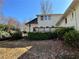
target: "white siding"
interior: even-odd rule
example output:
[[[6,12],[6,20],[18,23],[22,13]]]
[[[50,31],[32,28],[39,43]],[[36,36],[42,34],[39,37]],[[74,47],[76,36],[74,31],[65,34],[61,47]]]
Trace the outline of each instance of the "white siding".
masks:
[[[55,26],[55,25],[61,17],[63,15],[54,15],[50,17],[52,18],[51,19],[45,20],[46,19],[42,20],[41,21],[41,16],[38,17],[38,27],[44,27],[49,26],[50,27]]]
[[[76,9],[76,22],[77,28],[79,31],[79,4],[78,7]]]
[[[25,28],[25,31],[28,32],[33,32],[33,28],[38,26],[36,25],[38,24],[30,24],[30,28],[28,23]]]
[[[66,24],[64,19],[63,19],[59,25],[60,28],[61,26],[64,27],[69,27],[74,26],[75,28],[75,29],[79,30],[79,4],[78,7],[67,15],[67,17],[64,17],[67,18],[67,24]],[[73,12],[73,16],[72,18],[72,14]]]

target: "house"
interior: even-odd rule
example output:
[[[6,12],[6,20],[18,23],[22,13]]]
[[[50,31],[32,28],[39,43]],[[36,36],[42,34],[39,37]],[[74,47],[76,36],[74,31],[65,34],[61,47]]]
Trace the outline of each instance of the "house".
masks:
[[[27,32],[31,32],[35,31],[35,27],[37,27],[38,21],[37,23],[37,18],[34,19],[26,23],[24,28],[26,29],[23,29]]]
[[[52,29],[51,28],[57,25],[54,25],[57,23],[62,16],[62,14],[46,14],[44,15],[37,15],[37,18],[36,18],[29,22],[25,24],[26,26],[26,31],[29,32],[30,31],[31,32],[35,31],[40,32],[44,32],[45,31],[46,32],[54,30]]]
[[[72,27],[72,25],[75,29],[79,30],[79,0],[73,0],[73,1],[64,14],[61,18],[56,24],[56,26],[61,27]]]

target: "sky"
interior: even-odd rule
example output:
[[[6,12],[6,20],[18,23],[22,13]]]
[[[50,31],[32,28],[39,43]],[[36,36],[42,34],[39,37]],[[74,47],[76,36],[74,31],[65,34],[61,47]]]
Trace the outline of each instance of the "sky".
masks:
[[[40,14],[40,0],[4,0],[3,9],[3,15],[6,17],[11,17],[15,18],[19,21],[22,22],[26,22],[35,18],[36,16],[36,15]],[[52,4],[52,13],[57,14],[63,14],[68,7],[72,1],[73,0],[51,0]]]

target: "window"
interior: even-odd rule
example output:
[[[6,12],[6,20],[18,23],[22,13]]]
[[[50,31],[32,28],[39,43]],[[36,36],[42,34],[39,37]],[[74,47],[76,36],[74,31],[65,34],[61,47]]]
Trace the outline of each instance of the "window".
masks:
[[[48,20],[48,16],[45,16],[45,20]]]
[[[65,24],[67,24],[67,18],[65,18]]]
[[[33,31],[36,32],[36,30],[37,29],[33,28]]]
[[[51,16],[50,16],[44,15],[46,16],[41,16],[41,20],[51,20]]]
[[[43,20],[43,16],[41,16],[41,20]]]
[[[46,26],[46,28],[49,28],[49,26]]]
[[[72,17],[73,19],[74,14],[72,11]]]
[[[47,20],[47,16],[45,16],[45,20]]]

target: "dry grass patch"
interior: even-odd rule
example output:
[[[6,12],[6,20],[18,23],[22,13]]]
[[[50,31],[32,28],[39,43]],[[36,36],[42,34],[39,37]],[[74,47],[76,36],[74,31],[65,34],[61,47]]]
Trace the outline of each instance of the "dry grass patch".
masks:
[[[29,47],[21,48],[0,48],[0,59],[16,59],[26,52],[29,52],[27,51],[33,47],[31,46],[27,46]]]

